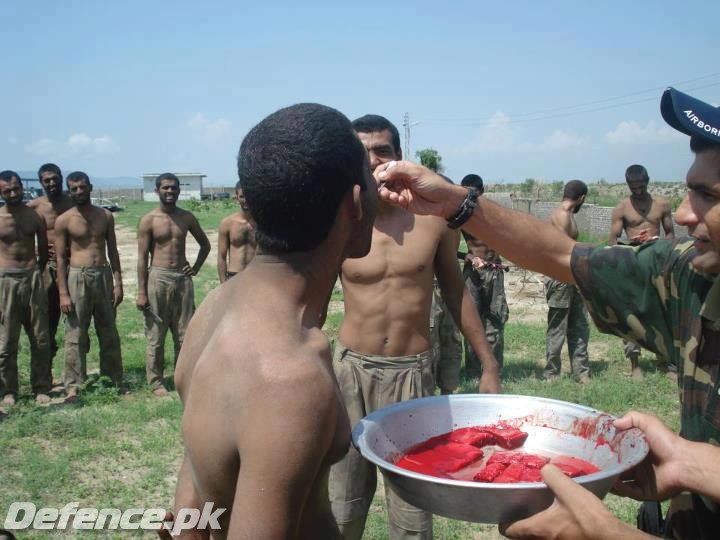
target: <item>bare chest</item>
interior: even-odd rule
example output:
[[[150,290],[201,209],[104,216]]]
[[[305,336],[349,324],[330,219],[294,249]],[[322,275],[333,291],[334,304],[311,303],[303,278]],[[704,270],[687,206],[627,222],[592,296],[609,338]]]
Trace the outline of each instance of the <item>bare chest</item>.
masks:
[[[80,242],[95,241],[93,242],[103,241],[106,235],[107,223],[103,216],[94,215],[89,217],[78,215],[72,215],[68,221],[67,226],[67,232],[70,239]]]
[[[154,243],[161,244],[184,242],[188,231],[188,227],[182,220],[172,219],[168,217],[161,217],[153,219],[152,227],[152,236]]]
[[[11,244],[21,242],[32,241],[34,235],[37,229],[37,225],[32,220],[19,218],[11,215],[2,215],[0,218],[0,241],[5,244]]]
[[[631,201],[626,205],[623,219],[626,226],[631,227],[647,224],[658,226],[662,217],[662,210],[658,204],[651,200],[650,202],[642,201]]]
[[[421,279],[434,273],[434,262],[440,238],[438,232],[430,228],[418,228],[403,235],[401,239],[396,236],[376,229],[373,233],[371,252],[365,257],[360,259],[347,259],[342,267],[343,277],[351,282],[370,283],[390,278],[413,279]]]
[[[232,247],[241,247],[250,243],[254,243],[255,239],[254,231],[250,225],[246,222],[236,222],[231,225],[229,232],[229,240]]]

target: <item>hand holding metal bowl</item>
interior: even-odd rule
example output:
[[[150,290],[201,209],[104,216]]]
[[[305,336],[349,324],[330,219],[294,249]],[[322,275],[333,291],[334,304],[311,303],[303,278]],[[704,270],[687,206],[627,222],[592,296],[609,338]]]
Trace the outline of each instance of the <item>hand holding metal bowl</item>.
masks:
[[[581,458],[600,468],[600,472],[576,478],[577,482],[602,499],[619,475],[642,461],[648,453],[648,444],[639,429],[617,432],[613,425],[614,417],[590,408],[557,400],[524,396],[468,394],[430,397],[402,402],[380,409],[361,420],[353,429],[353,444],[364,457],[381,468],[388,483],[404,500],[420,508],[442,516],[467,521],[489,523],[511,522],[530,516],[550,506],[555,498],[548,487],[542,482],[507,484],[483,483],[428,476],[397,467],[394,463],[406,450],[435,436],[461,428],[507,422],[530,434],[523,447],[525,451],[549,456],[566,455]]]

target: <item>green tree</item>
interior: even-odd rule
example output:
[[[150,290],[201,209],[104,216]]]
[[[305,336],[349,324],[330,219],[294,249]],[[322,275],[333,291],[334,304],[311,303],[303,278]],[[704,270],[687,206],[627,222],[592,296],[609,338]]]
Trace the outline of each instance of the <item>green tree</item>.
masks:
[[[427,148],[416,151],[415,155],[419,160],[422,165],[436,172],[441,172],[445,169],[442,164],[442,158],[438,152],[438,151],[432,148]]]
[[[522,193],[527,195],[531,195],[536,185],[536,180],[532,178],[528,178],[520,185],[520,189]]]

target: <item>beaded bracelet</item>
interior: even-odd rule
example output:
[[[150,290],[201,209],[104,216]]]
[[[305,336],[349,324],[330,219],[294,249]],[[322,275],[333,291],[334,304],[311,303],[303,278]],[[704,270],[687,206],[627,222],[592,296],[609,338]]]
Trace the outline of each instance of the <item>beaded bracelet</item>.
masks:
[[[479,195],[479,191],[473,187],[467,187],[468,193],[461,205],[457,213],[447,219],[448,227],[452,229],[457,229],[463,225],[472,215],[477,205],[477,199]]]

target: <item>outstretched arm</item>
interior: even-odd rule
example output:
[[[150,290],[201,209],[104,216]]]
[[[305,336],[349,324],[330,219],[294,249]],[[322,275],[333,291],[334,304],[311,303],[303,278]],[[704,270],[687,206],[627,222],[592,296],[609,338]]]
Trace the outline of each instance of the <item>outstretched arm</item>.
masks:
[[[479,391],[483,393],[501,393],[500,370],[486,337],[484,328],[471,295],[465,286],[456,255],[459,242],[459,234],[455,231],[448,229],[442,235],[435,258],[435,271],[442,296],[456,324],[477,354],[482,366],[482,372]]]
[[[528,214],[504,208],[482,197],[478,197],[477,207],[471,217],[462,228],[485,243],[497,252],[521,266],[574,285],[574,279],[570,267],[571,252],[576,242],[555,227]],[[433,215],[448,218],[456,213],[467,194],[467,190],[460,186],[450,184],[437,174],[422,166],[406,161],[383,164],[375,170],[376,180],[380,183],[379,194],[381,199],[418,214]]]

